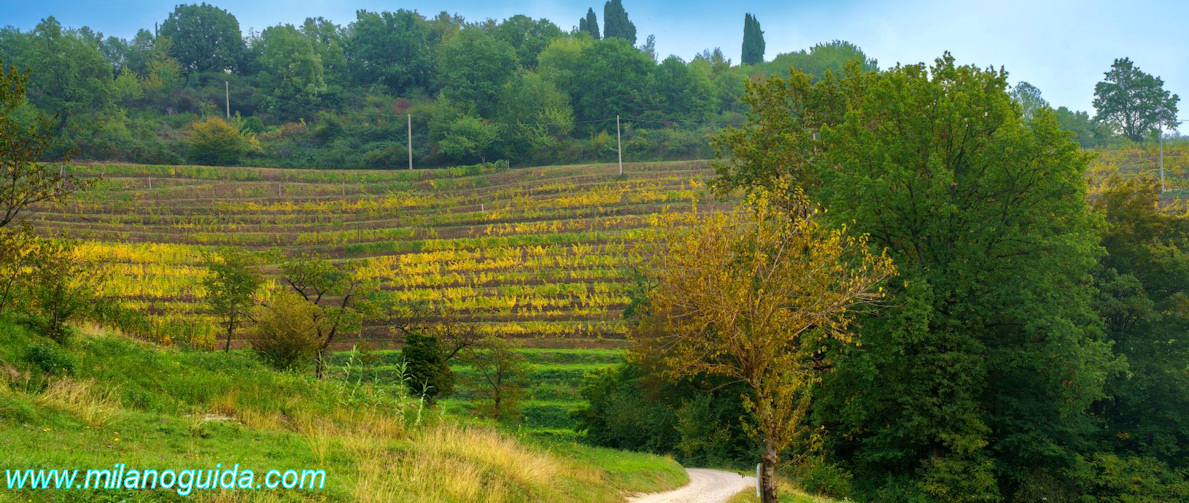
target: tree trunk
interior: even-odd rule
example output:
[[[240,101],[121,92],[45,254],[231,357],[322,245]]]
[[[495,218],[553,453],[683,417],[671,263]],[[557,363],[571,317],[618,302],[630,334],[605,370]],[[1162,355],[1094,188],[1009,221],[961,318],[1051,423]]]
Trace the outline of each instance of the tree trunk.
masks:
[[[230,348],[230,344],[233,336],[233,330],[231,324],[229,324],[227,334],[225,345],[225,353],[229,353]]]
[[[775,468],[779,460],[779,453],[771,446],[766,446],[762,456],[761,481],[761,503],[777,503],[778,499],[775,472]]]
[[[315,373],[318,379],[322,379],[324,376],[324,358],[325,350],[320,349],[317,353],[315,361],[316,365]]]

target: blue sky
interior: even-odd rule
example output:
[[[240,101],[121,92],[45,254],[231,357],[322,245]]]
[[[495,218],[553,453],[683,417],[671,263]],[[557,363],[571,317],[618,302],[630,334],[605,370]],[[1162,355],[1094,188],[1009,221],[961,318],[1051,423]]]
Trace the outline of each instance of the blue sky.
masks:
[[[900,62],[930,61],[949,49],[961,62],[1006,67],[1013,81],[1026,80],[1040,88],[1051,104],[1092,112],[1093,88],[1116,57],[1130,57],[1142,70],[1163,77],[1167,88],[1189,101],[1189,1],[1003,0],[982,1],[904,0],[769,1],[719,0],[652,1],[624,0],[625,7],[637,27],[640,44],[648,34],[655,34],[658,55],[674,54],[687,60],[705,48],[721,47],[735,62],[739,58],[744,13],[755,13],[764,29],[769,60],[779,53],[801,50],[816,43],[836,39],[854,42],[884,67]],[[322,16],[342,25],[353,21],[355,9],[381,10],[414,9],[429,16],[443,10],[462,15],[468,20],[501,19],[520,13],[549,19],[568,31],[591,6],[602,21],[602,1],[415,0],[400,2],[373,0],[207,0],[235,14],[244,32],[282,23],[300,23],[306,16]],[[138,28],[148,28],[165,19],[178,1],[128,0],[87,1],[41,0],[0,0],[0,24],[28,29],[51,14],[67,26],[88,26],[107,35],[131,37]],[[1180,103],[1182,121],[1189,118],[1189,102]]]

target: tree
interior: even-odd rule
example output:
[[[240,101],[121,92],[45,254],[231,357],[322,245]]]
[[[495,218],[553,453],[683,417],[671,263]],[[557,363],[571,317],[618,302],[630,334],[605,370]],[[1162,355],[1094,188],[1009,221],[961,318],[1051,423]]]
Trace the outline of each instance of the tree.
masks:
[[[1177,119],[1177,105],[1179,97],[1164,89],[1162,79],[1143,72],[1128,58],[1115,59],[1109,71],[1105,73],[1105,80],[1096,84],[1093,104],[1097,112],[1095,119],[1135,142],[1139,142],[1156,129],[1175,126]]]
[[[275,368],[283,370],[292,370],[298,368],[317,355],[322,342],[318,334],[324,331],[323,318],[319,316],[318,306],[306,301],[301,295],[289,290],[281,290],[272,293],[271,298],[263,305],[257,306],[255,316],[256,322],[248,333],[248,342],[253,351],[267,363]]]
[[[637,116],[651,108],[647,92],[652,87],[651,78],[655,64],[650,57],[639,51],[622,38],[613,37],[596,42],[590,47],[582,51],[576,66],[573,94],[578,121],[605,121],[618,115]]]
[[[604,27],[603,34],[605,38],[610,38],[615,37],[624,39],[628,41],[629,45],[635,45],[637,39],[636,34],[636,26],[630,21],[626,12],[622,4],[622,0],[609,0],[605,3],[604,10]]]
[[[867,238],[828,228],[805,198],[794,191],[795,211],[776,205],[767,193],[756,192],[743,208],[702,217],[690,227],[678,227],[667,233],[664,246],[653,255],[651,269],[658,282],[648,296],[638,325],[628,332],[638,359],[655,361],[664,375],[677,378],[707,374],[745,383],[749,392],[744,398],[748,418],[746,430],[762,447],[762,502],[777,502],[775,470],[783,454],[797,441],[808,443],[810,434],[804,423],[810,404],[811,392],[831,363],[830,344],[858,342],[848,327],[855,311],[872,304],[883,295],[874,287],[896,271],[888,257],[867,252]]]
[[[454,374],[450,367],[440,340],[436,337],[414,333],[405,336],[405,344],[401,352],[403,358],[407,365],[406,369],[409,379],[407,385],[412,392],[422,396],[431,403],[440,398],[446,397],[452,394],[454,390]]]
[[[748,101],[756,108],[743,128],[727,130],[722,140],[721,184],[757,191],[788,178],[800,184],[835,217],[888,250],[905,281],[888,284],[889,301],[899,308],[883,316],[861,316],[863,347],[847,349],[817,395],[815,422],[836,433],[826,437],[826,447],[854,473],[855,489],[872,499],[952,501],[1010,498],[1023,494],[1076,494],[1072,481],[1082,459],[1078,451],[1094,428],[1087,408],[1102,396],[1106,376],[1122,367],[1103,339],[1102,324],[1091,305],[1090,271],[1096,259],[1098,238],[1092,214],[1087,210],[1085,172],[1089,160],[1045,108],[1026,124],[1008,95],[1005,72],[957,65],[948,54],[931,65],[900,66],[881,72],[866,71],[852,63],[846,75],[813,80],[802,73],[749,86]]]
[[[495,29],[494,36],[498,39],[507,43],[515,49],[516,58],[524,69],[536,70],[537,65],[537,56],[555,39],[562,37],[562,31],[558,26],[544,18],[536,20],[524,15],[516,15],[507,19]]]
[[[281,264],[281,280],[314,308],[309,311],[314,323],[316,345],[315,356],[315,373],[320,379],[323,375],[329,346],[333,343],[338,335],[360,332],[364,321],[375,315],[376,305],[368,298],[376,288],[375,281],[363,278],[356,264],[336,264],[315,256],[301,255],[290,259]]]
[[[654,68],[654,88],[660,102],[658,107],[664,118],[693,122],[705,121],[716,109],[715,94],[707,76],[689,67],[676,56],[670,56]]]
[[[455,104],[460,104],[484,117],[493,117],[496,104],[496,98],[505,83],[516,73],[517,67],[516,53],[512,46],[478,28],[466,28],[440,47],[438,54],[438,72],[442,87],[442,95]]]
[[[473,368],[473,373],[466,378],[470,387],[476,390],[479,397],[490,402],[480,406],[489,416],[501,421],[516,421],[520,415],[520,400],[523,393],[524,381],[528,371],[525,356],[515,350],[517,346],[513,341],[489,334],[477,344],[463,351],[462,362]]]
[[[327,90],[321,58],[316,52],[312,41],[291,25],[279,25],[265,29],[260,38],[261,51],[259,59],[260,67],[259,81],[262,89],[270,96],[284,98],[270,100],[270,107],[273,111],[292,116],[307,112],[319,103],[319,96]]]
[[[350,36],[347,41],[347,58],[356,83],[364,87],[379,84],[395,95],[405,94],[414,88],[428,88],[433,81],[434,62],[432,58],[431,41],[433,34],[428,23],[417,12],[401,9],[394,13],[390,12],[375,13],[364,10],[356,11],[357,20],[349,26]]]
[[[459,162],[465,162],[472,159],[477,159],[481,162],[486,163],[486,158],[491,152],[491,148],[497,138],[497,127],[477,117],[467,115],[458,118],[448,123],[443,131],[438,134],[438,145],[444,155]]]
[[[223,9],[204,3],[198,5],[190,4],[178,5],[160,27],[159,36],[171,39],[169,55],[179,61],[186,70],[192,72],[219,72],[238,69],[246,51],[239,24],[235,16]]]
[[[1094,120],[1085,111],[1073,111],[1063,106],[1055,110],[1055,117],[1062,129],[1073,133],[1076,139],[1083,148],[1091,148],[1105,146],[1112,137],[1111,132],[1102,124]]]
[[[1048,102],[1044,100],[1039,89],[1027,82],[1021,80],[1012,90],[1010,94],[1012,98],[1022,109],[1021,117],[1030,122],[1039,109],[1049,106]]]
[[[65,149],[65,145],[51,134],[53,121],[44,117],[38,117],[30,123],[17,118],[17,110],[24,103],[30,71],[18,72],[15,66],[5,69],[0,59],[0,187],[0,230],[8,225],[24,210],[31,205],[43,202],[60,200],[79,190],[89,187],[91,182],[81,180],[73,174],[66,174],[64,168],[68,158],[63,155],[62,164],[40,162],[52,150]]]
[[[596,15],[592,8],[588,8],[588,12],[584,18],[580,18],[579,27],[579,31],[588,33],[593,39],[597,40],[601,39],[599,27]]]
[[[219,317],[226,330],[225,352],[229,352],[232,339],[236,330],[240,327],[255,303],[253,297],[263,282],[258,260],[254,256],[227,246],[204,258],[208,273],[201,283],[205,291],[206,301],[214,314]]]
[[[748,12],[745,17],[741,62],[743,64],[753,65],[763,63],[765,50],[765,41],[763,37],[763,32],[756,17]]]
[[[99,302],[102,285],[108,273],[104,264],[90,257],[83,256],[76,249],[75,243],[38,238],[29,256],[30,275],[28,285],[31,290],[32,305],[46,318],[43,328],[44,334],[60,343],[65,343],[69,334],[65,324],[81,315],[92,313]]]
[[[240,157],[254,149],[251,140],[245,137],[233,126],[218,116],[212,116],[205,120],[192,123],[189,141],[191,149],[191,155],[194,162],[207,165],[233,165],[239,162]]]
[[[1101,187],[1091,205],[1106,218],[1102,244],[1106,251],[1095,271],[1097,291],[1096,306],[1105,321],[1107,334],[1117,351],[1127,359],[1129,372],[1112,376],[1107,385],[1108,397],[1095,405],[1095,416],[1103,422],[1101,441],[1109,451],[1157,459],[1175,468],[1189,467],[1189,375],[1185,371],[1189,356],[1189,341],[1182,335],[1189,332],[1189,220],[1181,206],[1160,206],[1160,184],[1150,176],[1121,177],[1114,174],[1101,182]]]

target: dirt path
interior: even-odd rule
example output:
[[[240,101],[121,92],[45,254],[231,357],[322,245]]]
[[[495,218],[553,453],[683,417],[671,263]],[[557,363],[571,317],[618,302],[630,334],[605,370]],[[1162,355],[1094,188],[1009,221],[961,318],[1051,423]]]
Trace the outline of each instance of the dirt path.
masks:
[[[628,499],[633,503],[723,503],[733,496],[746,489],[755,487],[756,481],[755,477],[745,476],[730,472],[707,469],[686,469],[690,482],[685,486],[669,492],[647,494]]]

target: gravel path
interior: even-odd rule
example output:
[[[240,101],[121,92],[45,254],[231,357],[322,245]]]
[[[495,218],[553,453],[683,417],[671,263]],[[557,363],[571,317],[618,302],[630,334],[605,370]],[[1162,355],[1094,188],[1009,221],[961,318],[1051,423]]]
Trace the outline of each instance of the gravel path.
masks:
[[[633,503],[721,503],[744,490],[750,488],[754,489],[757,480],[752,476],[745,476],[730,472],[707,469],[686,469],[690,482],[685,486],[670,492],[645,494],[629,499]]]

